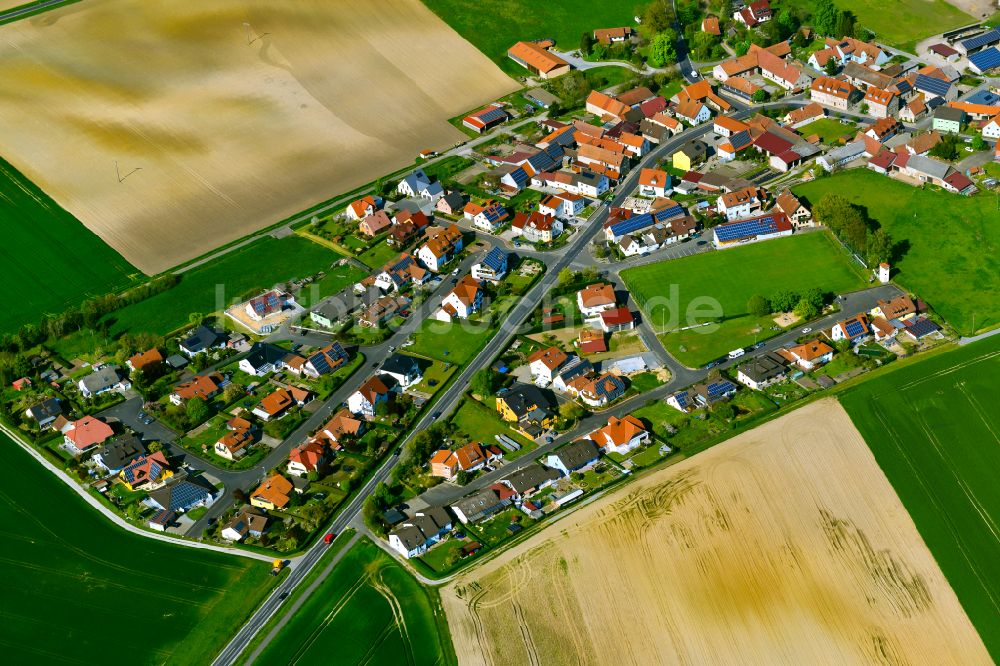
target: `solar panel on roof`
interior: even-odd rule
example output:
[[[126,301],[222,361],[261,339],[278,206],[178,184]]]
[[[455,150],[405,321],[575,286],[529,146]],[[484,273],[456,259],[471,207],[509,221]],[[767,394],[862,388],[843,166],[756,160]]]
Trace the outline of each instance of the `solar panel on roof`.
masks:
[[[776,219],[772,216],[766,216],[766,217],[747,220],[721,225],[715,228],[715,233],[719,240],[723,242],[773,233],[777,233],[779,231]]]
[[[672,218],[684,215],[684,211],[683,207],[679,205],[675,205],[661,210],[654,213],[653,214],[654,219],[658,222],[663,222]]]
[[[317,353],[309,358],[309,362],[319,374],[323,374],[331,369],[324,353]]]
[[[166,508],[175,509],[186,508],[201,500],[204,496],[204,492],[198,487],[190,483],[184,482],[173,488],[170,498],[170,502],[171,506]]]
[[[655,223],[655,219],[649,212],[641,215],[636,216],[615,224],[610,227],[613,235],[617,237],[634,232],[652,225]]]
[[[864,328],[861,323],[857,320],[854,320],[847,322],[846,327],[847,335],[851,338],[853,338],[860,335],[864,333]]]
[[[919,74],[916,79],[915,85],[918,90],[924,91],[941,97],[947,93],[951,86],[949,82],[939,79],[921,74]]]
[[[1000,67],[1000,51],[996,47],[992,47],[971,55],[968,59],[981,73],[994,68]]]
[[[501,109],[496,108],[492,108],[478,114],[479,119],[485,123],[496,122],[494,121],[500,120],[506,117],[506,112]]]
[[[925,318],[922,318],[911,323],[911,325],[907,327],[910,332],[917,337],[921,337],[939,330],[941,328],[934,322]]]
[[[966,51],[974,50],[986,45],[1000,42],[1000,30],[995,29],[981,35],[962,41],[961,44]]]

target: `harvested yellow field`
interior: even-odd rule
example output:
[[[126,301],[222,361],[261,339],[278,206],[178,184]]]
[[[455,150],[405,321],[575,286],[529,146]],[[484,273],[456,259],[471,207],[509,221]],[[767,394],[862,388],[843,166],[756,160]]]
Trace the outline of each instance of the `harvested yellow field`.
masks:
[[[518,85],[417,0],[352,1],[348,0],[215,0],[211,2],[150,2],[146,0],[87,0],[0,28],[0,74],[5,90],[0,99],[0,154],[139,268],[150,273],[161,271],[328,198],[412,163],[421,148],[447,148],[465,137],[445,120],[516,89]]]
[[[461,664],[755,664],[989,664],[989,655],[910,519],[846,412],[832,399],[811,404],[585,506],[518,547],[465,573],[443,590],[442,598]]]

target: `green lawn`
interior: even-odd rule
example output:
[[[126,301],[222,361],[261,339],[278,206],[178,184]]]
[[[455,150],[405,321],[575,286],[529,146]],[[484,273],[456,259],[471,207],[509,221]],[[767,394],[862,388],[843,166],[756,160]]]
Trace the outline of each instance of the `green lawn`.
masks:
[[[0,598],[4,599],[0,639],[7,664],[24,664],[64,662],[120,664],[208,663],[223,647],[274,583],[265,562],[167,544],[124,532],[96,512],[9,439],[0,434],[0,509],[2,513],[5,575],[0,580]],[[113,649],[109,649],[109,628],[118,628],[113,637]],[[141,631],[143,627],[155,627],[156,631]]]
[[[365,251],[357,255],[357,259],[374,270],[380,268],[392,260],[399,256],[401,251],[399,247],[390,245],[383,240],[375,244]]]
[[[455,364],[464,364],[473,358],[486,343],[492,333],[486,324],[457,320],[450,322],[443,322],[436,320],[425,320],[412,336],[413,344],[406,349],[415,354]]]
[[[279,239],[268,236],[210,262],[182,274],[182,281],[174,288],[109,315],[114,321],[112,332],[145,330],[159,334],[166,334],[187,324],[190,313],[197,312],[208,314],[222,309],[243,298],[251,296],[280,282],[299,277],[305,277],[320,271],[337,274],[346,270],[331,265],[342,257],[323,246],[298,236],[294,235]],[[217,293],[223,294],[222,302],[217,301]]]
[[[428,362],[431,364],[423,368],[423,373],[422,380],[412,388],[416,391],[433,394],[441,389],[459,368],[454,364],[447,364],[443,362],[431,359],[425,359],[421,358],[418,362],[425,366]]]
[[[629,80],[633,73],[630,69],[623,67],[611,65],[607,65],[590,69],[584,71],[584,75],[591,86],[595,89],[602,90],[619,85]],[[670,94],[668,97],[679,92],[679,85],[678,90]]]
[[[300,297],[304,305],[308,307],[327,297],[338,293],[345,288],[358,282],[366,276],[365,272],[353,265],[331,267],[322,279],[304,289],[302,293],[306,295],[304,298]]]
[[[472,441],[477,441],[487,444],[496,444],[495,435],[504,435],[521,444],[522,448],[515,453],[511,453],[504,449],[504,458],[511,461],[537,447],[532,441],[512,430],[507,423],[502,420],[491,404],[487,406],[467,398],[460,404],[459,408],[451,418],[451,422]]]
[[[1000,307],[996,296],[1000,289],[1000,230],[996,197],[988,194],[964,197],[940,191],[919,189],[866,170],[851,170],[833,176],[821,178],[793,189],[815,204],[827,193],[837,193],[867,208],[868,214],[885,228],[896,241],[908,244],[902,259],[894,265],[895,280],[927,302],[955,328],[965,335],[972,333],[974,319],[977,332],[1000,325]]]
[[[508,58],[506,52],[515,42],[547,38],[555,39],[559,48],[565,50],[575,50],[579,48],[581,33],[599,28],[633,26],[634,5],[628,3],[603,0],[549,0],[545,3],[534,0],[481,0],[471,12],[468,3],[461,0],[423,0],[431,10],[507,72],[516,75],[526,75],[527,71]]]
[[[309,597],[255,662],[261,664],[334,664],[346,666],[365,664],[447,665],[455,663],[455,656],[448,635],[439,630],[445,619],[436,592],[424,588],[404,569],[379,548],[367,541],[359,541],[346,553],[333,571]]]
[[[747,312],[747,301],[755,294],[769,296],[782,289],[800,292],[816,287],[832,293],[841,293],[863,288],[865,283],[860,274],[843,251],[826,232],[799,235],[622,270],[622,278],[656,330],[667,349],[685,365],[697,367],[735,348],[748,345],[776,334],[771,328],[774,324],[770,317],[757,318]],[[676,329],[709,320],[697,311],[699,304],[719,305],[722,313],[722,323],[680,331]]]
[[[842,394],[841,401],[870,447],[983,640],[995,661],[1000,659],[1000,580],[995,573],[1000,557],[1000,489],[995,480],[1000,464],[1000,412],[995,408],[1000,396],[1000,338],[995,337],[906,366],[859,385]]]
[[[876,40],[913,52],[915,43],[923,38],[973,23],[977,20],[943,0],[898,0],[889,4],[881,0],[834,0],[834,4],[840,8],[852,11],[857,18],[857,25],[876,32]],[[809,0],[792,0],[787,6],[809,7]]]
[[[810,136],[814,134],[818,134],[822,142],[828,144],[837,144],[841,138],[845,136],[852,137],[857,133],[854,124],[845,124],[832,118],[821,118],[799,128],[798,131],[804,136]]]
[[[36,323],[44,313],[57,313],[89,297],[117,290],[145,279],[143,275],[68,212],[62,208],[8,163],[0,159],[0,237],[4,238],[0,251],[0,265],[4,265],[8,292],[17,294],[16,306],[6,307],[0,321],[0,334],[16,331],[24,323]]]

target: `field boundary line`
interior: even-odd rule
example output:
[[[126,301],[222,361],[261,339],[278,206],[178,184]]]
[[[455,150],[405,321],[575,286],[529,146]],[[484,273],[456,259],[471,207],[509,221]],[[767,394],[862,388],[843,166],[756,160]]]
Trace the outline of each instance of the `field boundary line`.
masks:
[[[267,555],[236,549],[231,549],[186,539],[173,538],[143,530],[129,523],[105,507],[78,484],[73,481],[64,471],[59,469],[28,444],[15,432],[4,423],[0,423],[0,431],[9,437],[51,473],[71,489],[89,505],[109,519],[112,523],[125,530],[139,536],[178,546],[211,551],[263,561],[270,562],[274,559]]]

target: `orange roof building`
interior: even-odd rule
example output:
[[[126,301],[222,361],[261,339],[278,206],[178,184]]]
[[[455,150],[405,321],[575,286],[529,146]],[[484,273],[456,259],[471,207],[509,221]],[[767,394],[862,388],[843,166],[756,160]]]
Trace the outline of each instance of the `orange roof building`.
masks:
[[[126,364],[132,371],[139,370],[145,371],[163,362],[164,358],[158,349],[154,348],[134,355],[126,361]]]
[[[293,491],[293,485],[290,481],[279,474],[275,474],[263,482],[251,495],[250,500],[251,504],[256,507],[270,510],[283,509],[289,504],[290,496]]]
[[[200,398],[207,401],[219,391],[219,385],[222,381],[221,375],[213,373],[214,374],[196,376],[191,380],[178,385],[170,396],[171,403],[179,405],[188,400],[195,398]]]
[[[620,419],[614,416],[609,417],[607,425],[600,429],[593,431],[589,436],[603,452],[608,453],[612,452],[620,454],[624,454],[649,441],[650,436],[643,423],[637,418],[631,415],[627,415]]]
[[[614,307],[617,302],[613,286],[605,283],[594,283],[577,292],[577,303],[579,308],[585,317],[591,317],[599,315],[603,311]]]
[[[318,470],[325,460],[325,450],[320,444],[314,441],[309,441],[292,449],[289,454],[289,462],[287,466],[288,473],[301,477],[311,472]]]
[[[508,57],[538,76],[544,79],[553,78],[568,73],[571,69],[569,63],[550,52],[539,43],[519,41],[507,50]]]
[[[86,416],[79,420],[71,423],[69,429],[64,431],[64,440],[67,445],[72,445],[78,452],[83,452],[103,442],[113,436],[113,431],[109,425],[94,416]]]

